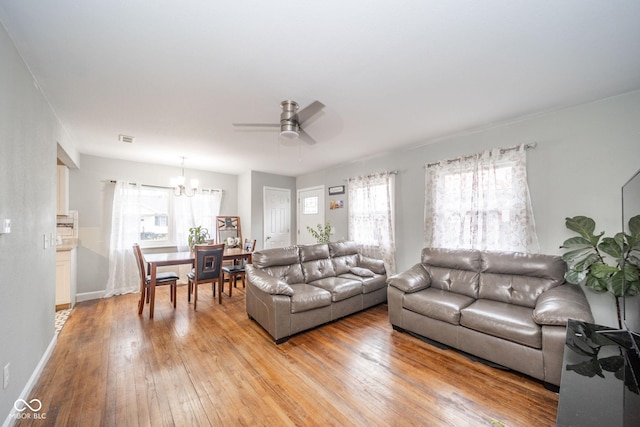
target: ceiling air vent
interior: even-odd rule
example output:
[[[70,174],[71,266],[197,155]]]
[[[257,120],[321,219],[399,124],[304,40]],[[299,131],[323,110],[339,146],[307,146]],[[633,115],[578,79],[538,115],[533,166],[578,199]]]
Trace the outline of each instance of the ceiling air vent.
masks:
[[[119,140],[120,142],[129,143],[133,143],[134,139],[136,139],[132,136],[129,136],[121,134],[119,136]]]

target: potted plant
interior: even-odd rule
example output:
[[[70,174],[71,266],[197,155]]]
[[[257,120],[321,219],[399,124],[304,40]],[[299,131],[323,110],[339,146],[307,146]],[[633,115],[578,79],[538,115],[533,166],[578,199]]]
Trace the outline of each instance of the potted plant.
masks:
[[[566,227],[580,235],[566,240],[560,248],[569,250],[562,257],[569,267],[565,277],[566,281],[573,284],[581,283],[597,292],[608,292],[615,296],[618,324],[621,329],[620,298],[624,296],[632,296],[640,293],[640,214],[629,220],[629,234],[622,232],[618,233],[613,237],[603,237],[604,233],[594,234],[595,228],[595,220],[585,216],[578,216],[571,218],[566,218]]]
[[[190,228],[189,227],[188,243],[190,250],[194,252],[195,245],[200,244],[206,243],[206,242],[210,237],[209,233],[207,229],[201,226],[194,227]]]
[[[307,229],[312,236],[313,236],[318,243],[326,243],[330,241],[330,237],[332,228],[328,220],[323,228],[321,224],[317,224],[317,229],[313,229],[313,228],[307,225]]]

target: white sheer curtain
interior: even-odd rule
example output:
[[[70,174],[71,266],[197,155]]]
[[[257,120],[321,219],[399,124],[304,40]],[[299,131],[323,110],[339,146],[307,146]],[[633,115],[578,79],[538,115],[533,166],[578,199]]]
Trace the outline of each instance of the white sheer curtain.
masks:
[[[141,196],[140,185],[134,185],[118,180],[115,185],[112,211],[111,232],[109,251],[109,275],[106,287],[105,297],[134,292],[138,292],[140,280],[131,245],[139,240],[139,232],[141,212]]]
[[[201,226],[207,229],[211,239],[215,239],[215,221],[220,212],[222,196],[222,191],[218,190],[202,190],[192,197],[174,197],[174,220],[176,243],[178,251],[188,251],[188,229],[194,227]],[[181,265],[174,268],[183,280],[191,269],[190,265]]]
[[[478,154],[449,161],[426,165],[425,194],[425,246],[430,247],[455,248],[466,248],[526,252],[539,252],[539,248],[528,188],[526,168],[526,147],[522,145],[513,148],[488,150]]]
[[[192,197],[176,197],[174,209],[176,213],[174,217],[177,244],[178,250],[183,251],[189,250],[188,243],[188,230],[192,227],[202,226],[208,230],[211,239],[215,239],[215,221],[220,212],[222,194],[222,190],[203,190]]]
[[[140,222],[142,214],[141,193],[141,185],[117,181],[115,185],[113,202],[111,231],[109,255],[109,277],[107,283],[105,297],[139,291],[139,274],[132,250],[132,245],[140,240]],[[171,224],[173,231],[169,233],[174,236],[175,242],[173,242],[179,251],[188,251],[188,228],[201,225],[208,229],[213,239],[216,215],[219,215],[222,196],[222,190],[202,190],[192,197],[171,197],[170,201],[173,220]],[[183,277],[190,267],[180,267],[179,274]]]
[[[362,245],[363,253],[370,256],[381,256],[384,261],[388,276],[396,273],[395,253],[395,240],[394,223],[395,173],[386,172],[352,178],[348,182],[348,214],[349,218],[348,225],[349,239],[357,242]]]

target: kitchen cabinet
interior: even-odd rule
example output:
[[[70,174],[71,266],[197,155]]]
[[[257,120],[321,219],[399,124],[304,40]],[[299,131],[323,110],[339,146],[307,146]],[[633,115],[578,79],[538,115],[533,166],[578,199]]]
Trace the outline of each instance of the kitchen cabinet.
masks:
[[[77,257],[75,248],[64,248],[57,250],[56,255],[56,299],[55,297],[56,310],[73,307],[75,305],[76,283],[76,261]]]
[[[68,195],[69,191],[69,171],[67,167],[63,165],[57,165],[57,215],[68,215],[69,209],[69,199]]]

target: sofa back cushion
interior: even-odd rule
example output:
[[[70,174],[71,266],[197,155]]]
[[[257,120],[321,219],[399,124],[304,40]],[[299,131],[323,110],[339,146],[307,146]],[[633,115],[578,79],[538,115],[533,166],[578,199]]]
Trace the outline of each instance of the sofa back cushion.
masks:
[[[288,285],[305,282],[300,261],[299,250],[297,246],[290,246],[292,247],[267,249],[254,252],[252,256],[252,262],[253,266],[259,268],[272,276],[285,281]]]
[[[435,248],[424,248],[421,257],[423,265],[431,277],[431,287],[458,293],[474,298],[478,298],[479,279],[482,263],[481,252],[476,250],[458,250]]]
[[[325,243],[320,244],[306,245],[299,246],[302,269],[306,283],[329,277],[335,277],[336,275],[330,256],[329,245]]]
[[[540,294],[547,290],[558,286],[564,283],[564,275],[566,271],[566,263],[558,256],[504,252],[482,252],[482,258],[483,266],[480,278],[479,298],[503,302],[533,308]]]
[[[429,248],[422,249],[421,262],[427,264],[439,267],[471,271],[480,272],[482,268],[482,262],[481,251],[477,250],[457,249]]]
[[[333,267],[336,275],[346,274],[350,272],[352,268],[357,267],[359,262],[358,253],[359,247],[357,243],[352,241],[346,241],[342,242],[332,242],[328,244]]]

